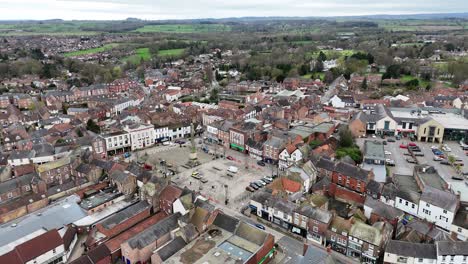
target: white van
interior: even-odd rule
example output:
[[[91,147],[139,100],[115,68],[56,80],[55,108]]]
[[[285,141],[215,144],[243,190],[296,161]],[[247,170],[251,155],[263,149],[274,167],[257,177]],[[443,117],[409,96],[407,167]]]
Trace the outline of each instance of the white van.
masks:
[[[234,166],[230,166],[228,169],[228,172],[235,173],[237,173],[238,172],[238,168]]]

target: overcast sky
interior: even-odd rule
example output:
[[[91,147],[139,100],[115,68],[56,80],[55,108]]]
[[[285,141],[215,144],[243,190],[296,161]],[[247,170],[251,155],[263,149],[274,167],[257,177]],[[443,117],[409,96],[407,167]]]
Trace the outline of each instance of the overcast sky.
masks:
[[[431,13],[455,13],[468,12],[468,0],[353,0],[0,0],[0,20],[37,19],[52,19],[56,18],[65,19],[93,20],[120,19],[131,17],[156,20],[161,19],[217,18],[255,16],[345,16],[379,14],[408,14]]]

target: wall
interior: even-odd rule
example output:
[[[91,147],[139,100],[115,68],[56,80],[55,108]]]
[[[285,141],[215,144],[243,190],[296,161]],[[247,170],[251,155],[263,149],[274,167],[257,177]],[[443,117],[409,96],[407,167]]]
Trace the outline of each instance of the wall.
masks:
[[[418,214],[418,204],[415,204],[404,199],[398,197],[394,198],[396,199],[394,206],[396,208],[401,210],[414,216],[417,216]],[[408,202],[408,205],[406,205],[406,202]],[[411,207],[414,205],[414,208]]]
[[[429,207],[428,207],[426,202],[422,200],[419,202],[419,206],[418,215],[420,218],[428,220],[429,222],[433,222],[438,226],[450,231],[453,220],[454,215],[452,212],[448,211],[444,213],[442,208],[440,208],[429,203]],[[423,212],[424,209],[430,211],[430,215],[427,214]],[[449,219],[446,221],[442,219],[440,219],[440,216],[443,216]]]

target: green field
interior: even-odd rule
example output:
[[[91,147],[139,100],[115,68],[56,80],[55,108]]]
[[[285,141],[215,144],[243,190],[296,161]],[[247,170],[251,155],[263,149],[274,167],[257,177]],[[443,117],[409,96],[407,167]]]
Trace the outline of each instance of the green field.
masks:
[[[220,24],[173,24],[169,25],[147,25],[141,28],[136,29],[135,32],[144,33],[190,33],[216,32],[231,31],[231,27],[226,25]]]
[[[327,57],[327,59],[336,59],[345,57],[349,57],[356,53],[358,51],[352,50],[321,50]],[[320,53],[320,51],[315,51],[317,52],[309,52],[306,54],[310,56],[313,58],[317,58]]]
[[[30,23],[24,22],[26,23],[10,23],[0,24],[0,35],[7,36],[15,36],[38,35],[92,35],[97,34],[97,32],[91,31],[85,31],[80,28],[85,24],[81,22],[75,22],[53,23]]]
[[[124,61],[128,61],[132,63],[133,64],[138,64],[142,61],[140,60],[147,61],[151,59],[151,54],[149,50],[149,48],[139,48],[135,50],[135,55],[130,56],[124,59]]]
[[[111,44],[107,44],[101,47],[89,49],[82,50],[64,53],[63,56],[66,57],[72,57],[77,56],[88,55],[92,54],[99,53],[112,49],[120,45],[117,43],[109,43]]]
[[[417,78],[414,77],[410,75],[405,75],[400,78],[400,79],[403,84],[408,83],[406,82],[416,79],[420,80],[419,81],[419,86],[422,87],[426,87],[430,82]]]
[[[398,31],[402,32],[409,31],[443,31],[460,30],[467,29],[468,23],[463,21],[458,21],[436,20],[383,20],[378,23],[380,27],[390,31]]]
[[[174,56],[174,57],[182,55],[185,50],[186,49],[170,49],[168,50],[162,50],[158,51],[158,55],[162,57],[167,57]]]

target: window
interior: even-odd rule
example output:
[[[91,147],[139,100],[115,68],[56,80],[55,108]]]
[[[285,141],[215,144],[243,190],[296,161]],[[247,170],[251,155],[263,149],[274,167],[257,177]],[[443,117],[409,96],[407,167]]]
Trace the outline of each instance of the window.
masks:
[[[317,226],[313,226],[313,232],[318,232],[318,227]]]
[[[13,195],[10,191],[7,195],[7,196],[9,199],[13,197]]]
[[[450,261],[454,261],[454,257],[456,256],[450,256]]]
[[[415,204],[413,204],[411,205],[412,209],[415,209]]]
[[[430,204],[426,203],[426,207],[430,207]]]
[[[442,211],[444,212],[442,213],[447,214],[447,211],[445,210]]]
[[[420,258],[419,257],[418,262],[422,263],[420,262],[423,262],[423,260],[424,259]]]
[[[402,199],[400,197],[399,199],[399,203],[401,204],[402,203]]]
[[[331,236],[331,241],[336,241],[336,236],[334,235]]]
[[[405,201],[405,206],[408,206],[409,205],[408,201]]]
[[[460,227],[458,227],[458,232],[461,233],[462,232],[462,228]],[[463,257],[466,258],[466,257],[467,256]]]
[[[423,134],[427,134],[426,133],[427,128],[424,128],[424,130]]]

